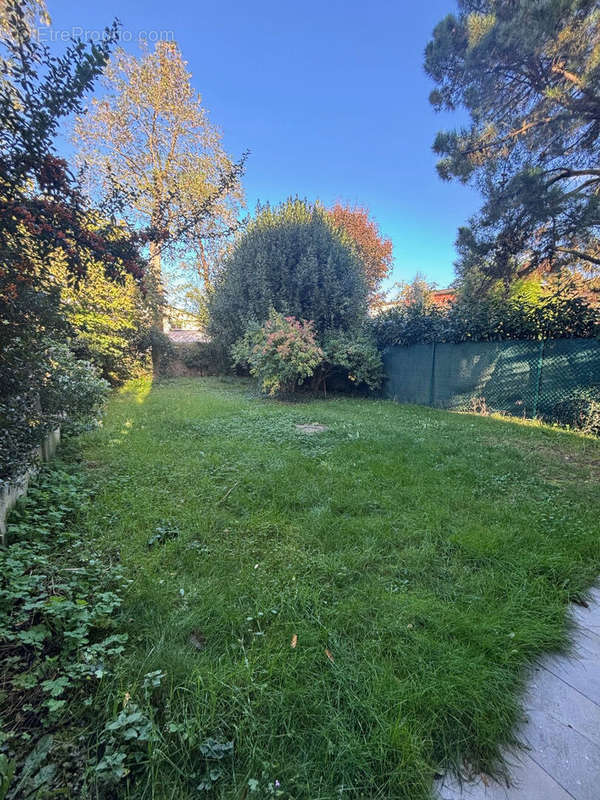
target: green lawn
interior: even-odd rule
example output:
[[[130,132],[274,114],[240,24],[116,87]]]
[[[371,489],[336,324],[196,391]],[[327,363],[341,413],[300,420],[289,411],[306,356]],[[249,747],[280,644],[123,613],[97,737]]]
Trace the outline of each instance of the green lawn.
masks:
[[[434,774],[462,761],[487,772],[496,769],[499,744],[510,742],[526,667],[543,651],[563,648],[567,642],[566,613],[569,599],[585,592],[600,571],[599,502],[600,442],[540,425],[396,405],[387,401],[340,398],[292,404],[257,399],[244,381],[180,379],[153,386],[143,380],[118,393],[110,403],[102,429],[84,438],[83,453],[96,493],[84,524],[109,558],[119,553],[131,584],[126,596],[125,623],[131,642],[107,691],[118,712],[126,692],[139,704],[152,703],[158,739],[129,796],[179,799],[205,796],[197,788],[206,765],[222,772],[208,796],[246,799],[276,796],[306,800],[349,798],[428,799]],[[208,739],[234,743],[233,754],[207,763],[200,747]],[[144,701],[142,675],[158,669],[166,674],[152,701]],[[297,431],[295,423],[326,424],[326,432],[310,435]]]

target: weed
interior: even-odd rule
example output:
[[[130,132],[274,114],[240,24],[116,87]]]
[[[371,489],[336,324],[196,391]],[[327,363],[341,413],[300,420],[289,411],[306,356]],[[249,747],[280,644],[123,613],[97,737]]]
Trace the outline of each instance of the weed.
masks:
[[[57,464],[42,471],[10,519],[9,546],[0,550],[0,610],[3,616],[0,631],[0,651],[4,665],[0,698],[2,787],[6,798],[18,797],[68,781],[73,789],[81,783],[81,774],[64,774],[73,772],[70,754],[77,760],[72,747],[64,748],[51,734],[65,725],[68,711],[72,721],[84,715],[70,712],[74,707],[90,705],[98,686],[114,659],[122,653],[128,636],[118,631],[116,620],[126,582],[119,565],[100,559],[92,547],[82,541],[81,532],[74,523],[74,517],[87,502],[88,496],[77,470]],[[11,779],[10,764],[19,766],[18,779]],[[63,770],[59,770],[55,758],[60,750]]]

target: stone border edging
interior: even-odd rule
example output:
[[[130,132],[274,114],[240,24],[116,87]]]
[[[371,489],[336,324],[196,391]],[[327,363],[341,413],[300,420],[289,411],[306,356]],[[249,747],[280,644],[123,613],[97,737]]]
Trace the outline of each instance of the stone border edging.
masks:
[[[42,442],[34,451],[34,464],[23,474],[9,483],[4,484],[0,490],[0,544],[6,544],[7,516],[14,507],[19,498],[26,494],[30,480],[38,472],[38,464],[49,461],[55,453],[60,442],[60,427],[48,433]]]

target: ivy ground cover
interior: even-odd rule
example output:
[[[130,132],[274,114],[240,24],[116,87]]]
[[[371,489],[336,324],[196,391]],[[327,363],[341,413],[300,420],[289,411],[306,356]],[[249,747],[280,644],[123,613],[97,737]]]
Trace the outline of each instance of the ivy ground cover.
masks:
[[[219,798],[399,798],[427,800],[435,773],[466,762],[474,771],[497,772],[499,745],[511,743],[527,668],[542,652],[564,649],[568,645],[567,610],[570,601],[581,600],[600,572],[599,503],[600,444],[591,438],[535,424],[403,406],[380,400],[338,398],[291,404],[256,399],[244,381],[180,379],[151,386],[147,380],[131,384],[111,400],[102,429],[85,437],[82,454],[95,497],[84,519],[88,537],[111,558],[120,557],[128,583],[121,611],[128,644],[103,692],[115,714],[135,701],[150,725],[132,761],[125,742],[115,795],[145,798],[193,798],[204,792]],[[320,423],[327,429],[309,435],[296,425]],[[146,688],[149,676],[156,675],[150,709]]]

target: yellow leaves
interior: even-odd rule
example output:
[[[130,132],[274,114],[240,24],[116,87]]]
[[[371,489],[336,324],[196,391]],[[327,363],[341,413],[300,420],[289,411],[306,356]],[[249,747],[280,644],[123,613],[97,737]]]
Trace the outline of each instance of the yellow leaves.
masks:
[[[470,50],[478,45],[481,41],[490,31],[494,26],[496,22],[496,18],[494,14],[484,14],[475,12],[470,14],[467,19],[468,45]]]
[[[52,22],[44,0],[26,0],[23,4],[24,22],[33,36],[38,33],[37,29],[39,25],[49,26]],[[9,22],[10,11],[5,2],[0,2],[0,30],[4,33],[11,32],[11,26]]]
[[[73,140],[78,150],[78,159],[89,164],[88,179],[93,188],[102,188],[113,183],[131,191],[133,199],[131,211],[151,220],[158,210],[168,205],[162,223],[169,225],[189,219],[187,215],[214,194],[223,172],[228,172],[233,161],[223,149],[221,132],[211,121],[198,93],[193,88],[185,60],[174,41],[156,42],[154,51],[144,50],[139,58],[120,49],[114,53],[104,72],[106,95],[101,99],[93,98],[89,112],[76,118]],[[239,204],[243,201],[243,190],[239,180],[214,204],[213,217],[227,225],[236,219]],[[202,222],[202,232],[216,222]]]
[[[324,650],[324,652],[328,660],[333,664],[335,663],[334,657],[330,649],[326,647]],[[293,634],[290,644],[291,649],[296,649],[298,641],[298,634]]]

